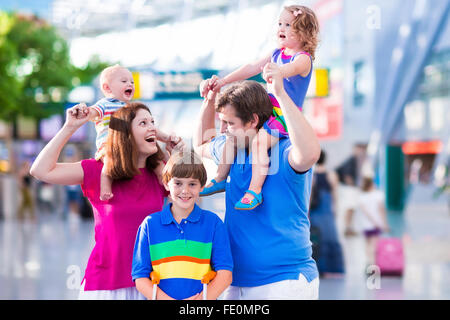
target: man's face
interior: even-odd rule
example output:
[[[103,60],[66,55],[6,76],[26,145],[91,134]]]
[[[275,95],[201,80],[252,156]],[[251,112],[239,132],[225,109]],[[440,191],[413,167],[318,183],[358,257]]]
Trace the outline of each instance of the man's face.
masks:
[[[242,120],[236,116],[235,108],[231,105],[228,104],[223,107],[219,113],[220,125],[220,132],[236,138],[237,142],[237,147],[240,148],[248,147],[249,143],[257,133],[256,124],[257,126],[257,121],[251,121],[245,124],[244,124]]]

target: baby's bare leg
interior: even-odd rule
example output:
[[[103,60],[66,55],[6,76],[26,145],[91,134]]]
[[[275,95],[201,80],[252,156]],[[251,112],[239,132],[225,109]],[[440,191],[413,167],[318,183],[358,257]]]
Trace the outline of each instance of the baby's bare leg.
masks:
[[[106,170],[109,159],[105,156],[104,155],[102,159],[104,164],[102,170],[100,178],[100,200],[105,201],[109,200],[113,197],[112,188],[112,184],[113,180],[106,174]]]

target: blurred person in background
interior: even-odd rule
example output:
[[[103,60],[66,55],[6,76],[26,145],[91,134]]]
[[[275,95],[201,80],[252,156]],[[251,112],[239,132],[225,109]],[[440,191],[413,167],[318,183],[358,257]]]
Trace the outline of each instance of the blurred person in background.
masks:
[[[138,228],[142,221],[150,214],[161,210],[167,193],[155,170],[161,163],[165,157],[156,140],[156,129],[153,118],[147,106],[141,103],[129,103],[115,112],[110,121],[110,131],[105,149],[111,160],[107,173],[114,181],[112,186],[115,196],[107,202],[100,200],[100,182],[103,163],[94,159],[83,160],[79,162],[61,163],[57,162],[62,149],[74,133],[89,120],[89,110],[85,104],[77,105],[67,110],[65,124],[50,142],[45,146],[32,165],[31,174],[38,179],[54,184],[69,185],[81,184],[83,192],[93,207],[95,223],[95,245],[90,255],[81,286],[79,299],[132,300],[145,298],[137,291],[131,276],[133,249]],[[167,152],[174,148],[174,144],[166,144]],[[179,141],[177,145],[182,148],[183,142]]]
[[[353,223],[353,216],[355,212],[356,203],[355,200],[359,191],[358,186],[360,183],[361,170],[365,157],[365,146],[357,143],[353,148],[352,155],[346,160],[336,169],[339,179],[342,195],[340,199],[340,203],[344,212],[344,236],[354,236],[358,233],[354,230]]]
[[[330,277],[343,274],[345,272],[343,254],[339,239],[335,221],[336,217],[336,207],[338,182],[338,177],[334,171],[328,171],[326,167],[326,154],[323,149],[314,169],[313,183],[310,206],[310,214],[311,228],[317,228],[318,232],[318,245],[317,264],[320,275],[324,277]]]
[[[361,216],[362,229],[365,237],[366,245],[366,249],[367,265],[371,265],[375,263],[375,249],[376,243],[380,235],[384,232],[389,232],[390,230],[387,220],[385,204],[384,203],[384,193],[376,188],[372,177],[366,176],[362,177],[361,190],[357,203],[357,207]]]
[[[305,6],[294,5],[284,7],[278,19],[277,37],[278,47],[273,52],[258,60],[241,67],[220,79],[216,76],[208,80],[201,93],[204,97],[209,90],[219,89],[225,85],[250,78],[262,72],[263,67],[279,70],[284,79],[284,86],[286,91],[299,110],[302,110],[303,105],[313,71],[313,62],[318,43],[319,23],[315,14],[312,10]],[[289,137],[285,117],[276,98],[269,88],[269,95],[273,108],[273,115],[263,124],[263,130],[259,130],[255,140],[253,139],[252,154],[252,179],[248,189],[234,206],[238,210],[253,210],[263,202],[262,188],[268,172],[269,162],[268,150],[274,146],[278,141]],[[231,165],[226,150],[234,150],[234,146],[229,146],[234,140],[228,139],[218,168],[217,175],[200,195],[208,195],[224,191],[226,181]],[[264,79],[270,84],[271,79]]]
[[[26,211],[28,213],[30,218],[34,221],[36,219],[35,212],[35,202],[32,191],[32,178],[29,172],[30,168],[30,164],[28,161],[24,161],[19,168],[17,176],[21,194],[21,199],[17,214],[18,220],[24,220]]]

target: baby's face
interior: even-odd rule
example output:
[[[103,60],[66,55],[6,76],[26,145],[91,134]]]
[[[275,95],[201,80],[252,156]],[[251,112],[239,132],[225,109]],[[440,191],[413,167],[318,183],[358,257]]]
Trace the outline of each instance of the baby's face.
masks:
[[[104,88],[105,95],[111,98],[117,99],[121,101],[126,102],[130,101],[133,97],[135,89],[133,77],[130,71],[124,68],[119,68],[111,73],[108,78],[106,84],[108,88]]]

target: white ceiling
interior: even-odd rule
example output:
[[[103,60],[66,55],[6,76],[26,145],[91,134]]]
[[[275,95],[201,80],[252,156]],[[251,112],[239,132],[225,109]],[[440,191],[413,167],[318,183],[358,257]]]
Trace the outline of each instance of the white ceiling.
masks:
[[[112,31],[123,31],[141,27],[149,27],[167,23],[172,23],[189,20],[200,17],[220,13],[225,13],[231,10],[238,10],[250,7],[257,7],[269,3],[282,3],[282,1],[271,0],[75,0],[53,0],[50,10],[50,21],[69,37],[90,36]]]

